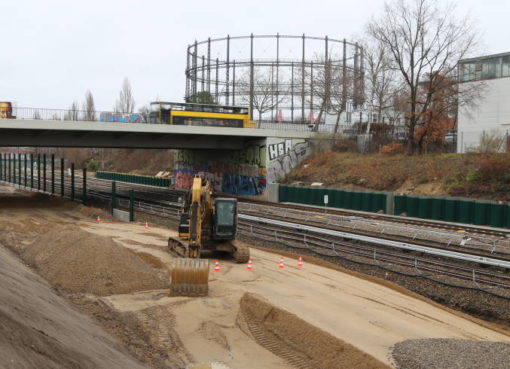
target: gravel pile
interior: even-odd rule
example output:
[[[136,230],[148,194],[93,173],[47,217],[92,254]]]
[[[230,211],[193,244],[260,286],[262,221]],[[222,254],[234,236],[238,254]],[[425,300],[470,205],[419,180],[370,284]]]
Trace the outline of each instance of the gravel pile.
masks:
[[[510,344],[499,342],[487,342],[456,339],[419,339],[417,340],[409,340],[403,341],[395,345],[392,349],[392,355],[397,369],[506,369],[510,368]]]
[[[85,231],[74,225],[55,226],[39,237],[22,251],[21,255],[25,262],[35,266],[39,273],[54,286],[62,288],[70,292],[82,292],[95,294],[101,296],[167,288],[169,283],[168,271],[155,268],[150,264],[123,247],[115,243],[112,238],[96,235]]]

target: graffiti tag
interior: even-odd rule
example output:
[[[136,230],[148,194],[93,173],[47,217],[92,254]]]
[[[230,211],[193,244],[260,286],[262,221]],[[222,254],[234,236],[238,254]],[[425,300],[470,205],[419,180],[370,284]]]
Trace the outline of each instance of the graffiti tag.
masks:
[[[269,145],[268,149],[269,151],[269,159],[272,160],[276,159],[289,153],[292,149],[292,140],[288,139],[283,142],[275,144]]]
[[[100,114],[99,122],[107,122],[130,123],[142,123],[143,121],[143,116],[139,114],[119,113],[111,113],[107,112],[107,113],[104,112]]]

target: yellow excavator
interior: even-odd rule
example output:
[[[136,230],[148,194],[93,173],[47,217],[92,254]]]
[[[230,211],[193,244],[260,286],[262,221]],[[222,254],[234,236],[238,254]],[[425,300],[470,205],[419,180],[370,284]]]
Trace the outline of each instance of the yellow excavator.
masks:
[[[170,237],[168,241],[169,252],[183,257],[175,260],[172,271],[172,279],[170,287],[170,294],[174,296],[203,296],[208,294],[209,260],[200,258],[204,250],[223,251],[231,254],[237,263],[246,263],[249,259],[249,248],[240,243],[235,241],[237,230],[237,198],[213,198],[211,184],[199,176],[195,176],[189,196],[185,203],[180,219],[178,231],[180,237]]]

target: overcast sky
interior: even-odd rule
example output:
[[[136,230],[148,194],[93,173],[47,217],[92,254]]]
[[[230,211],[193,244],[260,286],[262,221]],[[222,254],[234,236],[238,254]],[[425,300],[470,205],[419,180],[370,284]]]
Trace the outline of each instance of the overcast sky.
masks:
[[[82,0],[0,0],[2,47],[0,58],[0,101],[14,101],[20,107],[67,108],[74,99],[82,104],[87,88],[93,92],[97,110],[111,110],[117,97],[124,77],[130,78],[137,107],[157,99],[171,101],[183,101],[185,84],[186,46],[195,41],[231,35],[266,34],[302,34],[352,39],[362,35],[364,26],[371,15],[377,15],[385,0],[316,0],[312,1],[292,0],[264,0],[248,1],[218,0],[208,1],[190,0],[184,1]],[[483,45],[475,54],[510,52],[510,39],[508,35],[510,0],[464,0],[458,4],[458,12],[469,13],[476,22]]]

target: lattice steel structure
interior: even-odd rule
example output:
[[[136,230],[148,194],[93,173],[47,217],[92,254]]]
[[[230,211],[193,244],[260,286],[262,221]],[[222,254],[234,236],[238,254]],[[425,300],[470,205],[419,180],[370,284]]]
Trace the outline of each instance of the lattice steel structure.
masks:
[[[272,121],[309,122],[311,118],[317,121],[323,121],[325,116],[324,111],[336,114],[361,107],[364,101],[364,75],[363,48],[356,43],[325,37],[278,35],[252,35],[240,36],[196,41],[187,48],[186,86],[185,101],[190,102],[197,101],[197,96],[203,96],[202,92],[209,92],[215,102],[219,104],[250,106],[252,120],[255,113],[257,118]]]

